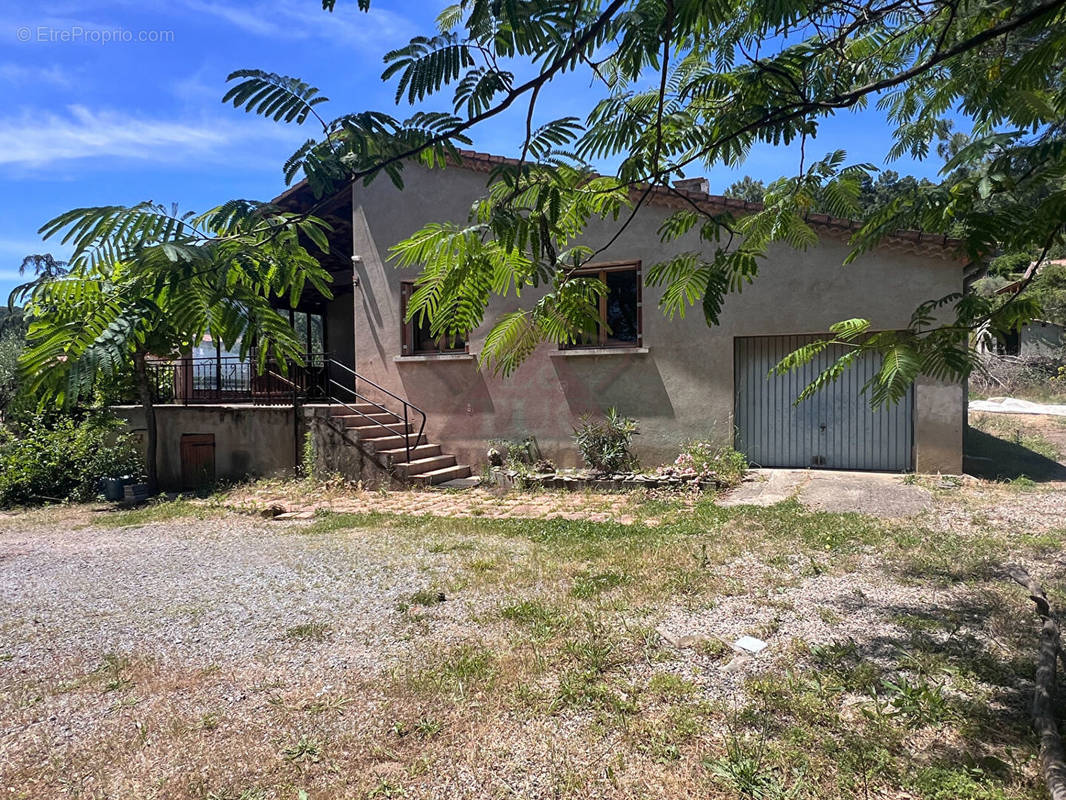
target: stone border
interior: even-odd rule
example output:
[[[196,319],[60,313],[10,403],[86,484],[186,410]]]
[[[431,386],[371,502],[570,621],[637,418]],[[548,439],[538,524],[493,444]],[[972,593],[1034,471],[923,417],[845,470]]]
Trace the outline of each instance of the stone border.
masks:
[[[539,473],[527,473],[503,467],[492,467],[489,473],[489,483],[504,489],[516,489],[543,488],[572,490],[629,491],[640,489],[690,489],[700,491],[716,491],[726,485],[714,479],[638,473],[595,474],[585,471],[563,471]]]

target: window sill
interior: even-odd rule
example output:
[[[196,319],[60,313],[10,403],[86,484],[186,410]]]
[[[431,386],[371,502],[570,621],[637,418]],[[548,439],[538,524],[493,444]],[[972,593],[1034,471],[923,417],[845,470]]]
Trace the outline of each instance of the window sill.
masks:
[[[467,361],[476,359],[476,355],[468,353],[443,353],[439,354],[398,355],[393,357],[394,363],[421,362],[454,361]]]
[[[602,347],[600,348],[579,348],[559,350],[550,353],[551,357],[603,356],[646,354],[650,351],[647,347]]]

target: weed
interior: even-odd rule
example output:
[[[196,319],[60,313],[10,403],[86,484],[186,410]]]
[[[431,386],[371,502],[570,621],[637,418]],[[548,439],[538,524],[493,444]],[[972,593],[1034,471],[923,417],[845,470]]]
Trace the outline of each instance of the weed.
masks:
[[[401,784],[388,780],[383,780],[364,795],[367,800],[374,798],[396,798],[406,796],[407,792]]]
[[[539,600],[523,600],[506,605],[501,610],[501,616],[506,619],[528,628],[532,634],[538,637],[546,637],[551,635],[559,628],[564,626],[568,621],[563,613]]]
[[[493,685],[498,673],[497,657],[480,643],[464,643],[453,648],[439,656],[435,662],[415,674],[412,679],[413,687],[439,692],[448,690],[460,697],[465,696],[470,689],[488,689]]]
[[[795,780],[787,791],[777,772],[771,768],[767,761],[766,745],[761,737],[743,738],[733,733],[727,741],[725,754],[717,758],[705,759],[703,763],[710,773],[743,797],[753,800],[776,800],[800,795],[803,781]]]
[[[215,713],[204,713],[201,717],[199,724],[200,728],[206,731],[211,731],[216,729],[219,727],[221,719],[219,715]]]
[[[896,714],[906,717],[909,726],[915,728],[940,724],[952,714],[948,699],[942,685],[932,685],[923,681],[910,682],[905,676],[901,676],[895,682],[884,680],[883,685],[890,695],[890,703]]]
[[[439,590],[426,588],[417,591],[412,594],[410,598],[410,604],[426,607],[434,606],[445,601],[445,593]]]
[[[650,691],[665,699],[675,699],[687,697],[697,692],[698,688],[695,684],[673,673],[656,673],[650,678],[648,687]]]
[[[589,574],[585,571],[576,576],[570,591],[571,596],[582,599],[588,599],[629,582],[630,577],[622,573],[610,571]]]
[[[565,671],[560,677],[557,693],[552,710],[564,708],[591,708],[620,715],[636,714],[637,707],[635,702],[614,689],[599,673],[593,670],[582,669]]]
[[[1009,481],[1009,485],[1013,488],[1022,491],[1026,491],[1034,489],[1037,485],[1035,481],[1023,474],[1022,474]]]
[[[414,729],[417,735],[424,739],[428,739],[437,735],[443,729],[443,724],[437,720],[431,717],[421,716],[415,725]]]
[[[297,764],[318,763],[322,755],[322,747],[320,743],[305,736],[301,736],[299,740],[290,746],[283,749],[281,754],[283,759],[290,763]]]
[[[297,640],[308,640],[318,642],[324,641],[329,631],[329,627],[327,624],[318,622],[310,622],[308,623],[302,623],[288,628],[285,632],[285,638]]]

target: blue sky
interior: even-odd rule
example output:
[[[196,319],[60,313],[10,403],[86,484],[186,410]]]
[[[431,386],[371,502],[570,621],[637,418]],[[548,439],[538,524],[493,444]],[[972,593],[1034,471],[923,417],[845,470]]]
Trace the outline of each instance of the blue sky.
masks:
[[[58,241],[42,244],[36,232],[43,222],[72,207],[157,201],[200,212],[233,197],[269,199],[284,189],[281,166],[290,153],[314,131],[266,122],[221,104],[227,74],[237,68],[257,68],[302,77],[329,97],[328,116],[366,109],[393,109],[393,88],[380,82],[383,53],[433,29],[432,20],[445,1],[375,0],[370,14],[357,12],[355,0],[340,0],[334,15],[321,11],[319,0],[53,0],[46,4],[0,0],[0,194],[4,198],[0,223],[0,298],[18,282],[17,268],[26,254],[41,252],[66,255]],[[888,127],[876,111],[846,113],[826,123],[807,157],[838,148],[847,149],[850,160],[880,163],[890,141]],[[769,180],[796,169],[796,152],[759,146],[737,173],[717,169],[708,176],[718,192],[743,173]],[[521,141],[523,110],[515,108],[472,133],[476,149],[513,155]],[[570,113],[581,116],[598,92],[572,76],[542,95],[540,116],[545,119]],[[900,172],[933,177],[939,164],[901,161],[890,166]]]

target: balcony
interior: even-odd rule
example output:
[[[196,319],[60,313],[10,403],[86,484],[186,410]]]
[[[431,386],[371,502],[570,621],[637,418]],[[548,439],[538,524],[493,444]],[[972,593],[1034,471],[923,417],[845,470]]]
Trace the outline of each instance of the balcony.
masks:
[[[158,404],[197,405],[245,404],[260,405],[289,405],[299,402],[321,402],[329,397],[328,354],[312,353],[304,356],[302,365],[290,361],[284,368],[277,360],[269,360],[261,373],[255,358],[242,359],[230,356],[217,357],[189,357],[170,360],[154,360],[149,363],[148,369],[153,401]]]

